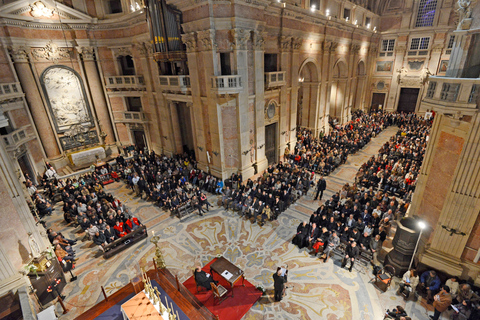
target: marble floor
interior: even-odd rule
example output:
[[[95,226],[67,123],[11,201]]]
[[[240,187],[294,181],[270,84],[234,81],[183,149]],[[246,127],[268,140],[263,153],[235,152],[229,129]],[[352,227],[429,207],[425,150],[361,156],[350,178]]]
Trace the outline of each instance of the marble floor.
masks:
[[[313,200],[312,193],[305,196],[280,216],[278,220],[260,227],[242,219],[235,213],[229,212],[215,206],[205,217],[192,216],[183,222],[149,203],[135,197],[122,182],[108,185],[107,190],[124,202],[147,227],[151,235],[152,230],[161,237],[160,243],[168,268],[183,281],[191,276],[193,267],[198,264],[205,264],[218,255],[222,255],[243,269],[248,280],[256,285],[262,284],[267,290],[267,294],[253,306],[243,319],[359,319],[372,320],[383,319],[384,310],[400,305],[404,306],[413,319],[428,319],[427,311],[421,302],[405,302],[395,294],[396,284],[383,294],[370,283],[371,270],[354,269],[352,273],[340,267],[338,257],[325,263],[292,245],[291,240],[299,223],[308,218],[321,202]],[[75,272],[79,280],[67,284],[64,292],[69,313],[59,319],[73,319],[103,299],[101,285],[109,295],[128,283],[136,265],[151,267],[155,248],[148,239],[107,260],[103,259],[98,249],[89,241],[79,241],[75,247],[79,258]],[[327,188],[324,199],[340,189],[344,183],[353,181],[357,168],[372,155],[376,154],[381,145],[397,131],[392,126],[372,140],[364,149],[349,158],[347,162],[326,178]],[[286,297],[280,302],[274,302],[272,275],[276,267],[287,263],[289,267],[289,288]],[[83,235],[64,224],[59,209],[56,214],[49,218],[48,225],[72,238],[82,239]],[[211,196],[210,202],[216,203],[216,196]],[[61,310],[57,303],[57,311]]]

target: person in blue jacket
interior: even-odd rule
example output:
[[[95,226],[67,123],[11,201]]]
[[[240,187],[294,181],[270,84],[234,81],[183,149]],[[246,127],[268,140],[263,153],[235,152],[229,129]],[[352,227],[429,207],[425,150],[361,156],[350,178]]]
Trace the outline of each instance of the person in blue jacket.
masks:
[[[433,296],[439,291],[441,284],[441,282],[439,278],[434,270],[429,270],[431,271],[426,271],[421,275],[419,284],[417,287],[419,291],[422,295],[426,295],[427,304],[432,304],[433,302]]]

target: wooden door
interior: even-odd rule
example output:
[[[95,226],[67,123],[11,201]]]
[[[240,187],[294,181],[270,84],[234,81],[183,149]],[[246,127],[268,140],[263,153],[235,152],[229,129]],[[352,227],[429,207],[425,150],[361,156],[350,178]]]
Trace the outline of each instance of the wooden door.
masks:
[[[397,110],[399,112],[415,112],[418,99],[419,92],[420,88],[401,88],[401,89]]]

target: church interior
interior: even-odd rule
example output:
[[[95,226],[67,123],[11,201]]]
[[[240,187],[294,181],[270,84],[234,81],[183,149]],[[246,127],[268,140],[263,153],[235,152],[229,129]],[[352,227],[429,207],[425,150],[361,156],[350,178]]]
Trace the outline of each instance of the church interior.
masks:
[[[386,310],[402,306],[412,319],[427,319],[435,310],[422,299],[405,301],[395,290],[412,263],[420,270],[435,270],[446,279],[453,276],[479,290],[480,277],[480,2],[465,0],[39,0],[0,0],[0,195],[2,199],[0,213],[0,319],[34,319],[50,306],[59,319],[95,319],[88,311],[129,284],[142,268],[155,271],[161,261],[175,280],[186,285],[194,269],[222,256],[240,268],[249,284],[267,291],[237,319],[383,319]],[[137,160],[153,152],[166,163],[174,162],[198,170],[192,184],[199,185],[198,172],[233,188],[265,176],[271,165],[297,163],[295,155],[307,135],[326,141],[351,127],[370,132],[368,140],[325,175],[326,189],[322,201],[315,200],[315,185],[270,222],[254,225],[221,205],[222,195],[214,189],[203,188],[212,208],[202,216],[194,213],[183,218],[141,197],[124,176],[102,180],[104,192],[121,202],[141,223],[142,239],[110,257],[89,239],[87,231],[65,220],[62,187],[48,199],[47,215],[39,215],[36,197],[46,198],[43,181],[80,181],[83,176],[107,167],[119,168],[118,158]],[[326,262],[291,244],[298,225],[348,185],[356,183],[361,169],[401,132],[406,114],[417,120],[418,129],[433,118],[417,145],[422,155],[413,184],[406,186],[404,212],[391,221],[378,258],[383,265],[396,265],[398,270],[384,293],[376,287],[371,265],[356,265],[352,273],[342,267],[338,255]],[[69,271],[61,270],[47,232],[50,228],[75,242],[70,243],[77,255]],[[280,303],[273,300],[273,272],[281,265],[289,265],[288,291]],[[49,268],[63,284],[51,292]],[[316,170],[310,179],[316,183],[324,172]],[[376,127],[383,120],[393,119],[389,126]],[[398,194],[391,185],[379,189]],[[450,319],[453,311],[445,311],[442,319]],[[418,220],[426,226],[419,230]]]

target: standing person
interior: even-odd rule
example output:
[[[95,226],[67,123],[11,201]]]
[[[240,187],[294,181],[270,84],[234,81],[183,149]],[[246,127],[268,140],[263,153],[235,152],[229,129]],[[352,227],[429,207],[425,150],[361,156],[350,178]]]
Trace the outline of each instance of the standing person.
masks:
[[[287,276],[288,270],[285,269],[280,267],[277,267],[277,271],[273,274],[274,284],[274,293],[275,301],[281,301],[285,290],[285,284],[287,281]]]
[[[442,312],[443,312],[451,305],[452,301],[452,299],[450,293],[450,289],[448,286],[444,285],[441,289],[441,291],[436,295],[434,297],[433,307],[435,308],[434,315],[429,317],[433,320],[438,320]]]
[[[325,181],[323,176],[320,176],[319,180],[317,182],[316,192],[314,200],[317,200],[320,193],[320,200],[322,200],[324,190],[326,190],[326,181]]]

